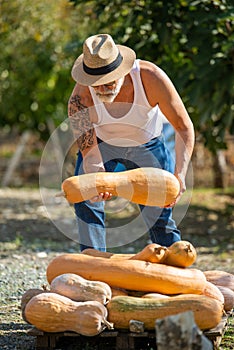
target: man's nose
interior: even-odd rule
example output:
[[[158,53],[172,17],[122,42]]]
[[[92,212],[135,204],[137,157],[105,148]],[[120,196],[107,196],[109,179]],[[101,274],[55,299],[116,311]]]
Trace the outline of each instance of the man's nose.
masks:
[[[104,85],[98,85],[100,86],[95,86],[94,88],[96,92],[104,93],[107,92],[111,92],[109,91],[113,89],[113,88],[112,86]]]
[[[103,85],[99,85],[101,86],[96,86],[95,89],[96,91],[101,92],[101,93],[106,92],[107,88]]]

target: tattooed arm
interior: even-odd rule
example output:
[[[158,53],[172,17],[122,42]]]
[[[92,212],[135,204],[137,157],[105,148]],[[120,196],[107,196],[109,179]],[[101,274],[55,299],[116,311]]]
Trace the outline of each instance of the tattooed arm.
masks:
[[[92,118],[90,114],[91,105],[90,101],[88,88],[81,87],[77,84],[69,100],[68,107],[68,113],[72,127],[73,133],[77,141],[78,147],[82,154],[83,158],[83,167],[85,172],[88,173],[92,172],[105,171],[101,155],[98,147],[96,135],[93,125]]]

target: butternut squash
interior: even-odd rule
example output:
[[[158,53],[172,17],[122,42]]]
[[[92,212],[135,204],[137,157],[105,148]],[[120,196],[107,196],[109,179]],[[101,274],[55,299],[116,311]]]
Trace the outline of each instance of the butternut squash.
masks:
[[[186,293],[201,294],[204,289],[206,280],[204,275],[199,269],[186,269],[147,262],[134,260],[115,260],[89,256],[82,254],[64,254],[54,258],[47,266],[47,279],[49,283],[57,276],[66,273],[75,273],[89,280],[96,280],[104,282],[113,287],[122,288],[132,290],[151,292],[156,292],[164,294],[173,294]]]
[[[34,288],[30,288],[32,289],[28,289],[22,296],[21,299],[21,303],[20,307],[22,315],[22,318],[27,322],[25,315],[25,308],[27,304],[33,297],[42,293],[46,293],[50,292],[44,289]]]
[[[130,256],[130,260],[140,260],[153,263],[159,263],[164,261],[167,254],[167,248],[155,243],[150,243],[152,244],[149,244],[145,247],[138,253],[131,257]]]
[[[144,247],[141,251],[136,254],[122,254],[107,252],[102,252],[94,249],[88,248],[81,253],[84,254],[96,257],[101,257],[111,259],[120,259],[139,260],[158,263],[162,263],[166,265],[174,266],[179,267],[188,267],[195,263],[197,257],[197,253],[195,248],[190,242],[182,240],[184,241],[178,241],[174,243],[168,248],[155,243],[151,243]]]
[[[216,285],[226,287],[234,291],[234,275],[230,273],[224,271],[218,270],[206,270],[208,271],[204,271],[207,281],[208,281]]]
[[[192,265],[196,260],[197,256],[196,250],[192,244],[190,242],[181,240],[174,243],[169,247],[165,253],[165,257],[163,261],[164,264],[172,266],[183,267],[188,267]]]
[[[217,300],[224,305],[224,297],[219,288],[210,282],[207,281],[204,289],[203,294],[209,297],[213,298]]]
[[[90,281],[78,275],[70,273],[66,273],[58,276],[52,280],[50,288],[51,292],[57,293],[61,295],[65,296],[75,301],[98,301],[104,305],[111,299],[112,295],[111,289],[109,285],[103,282],[97,281]]]
[[[70,177],[64,180],[62,184],[62,191],[69,203],[75,203],[90,199],[102,192],[109,192],[116,196],[122,197],[134,203],[143,204],[143,205],[164,207],[174,202],[179,192],[180,187],[179,182],[174,175],[165,170],[150,167],[148,168],[140,168],[116,173],[106,172],[99,172]]]
[[[55,293],[42,293],[32,298],[27,304],[25,310],[25,316],[28,322],[44,332],[54,332],[73,331],[82,335],[89,336],[94,336],[103,331],[106,327],[113,328],[113,325],[107,321],[107,310],[105,306],[97,301],[75,302],[68,298]]]
[[[234,307],[234,291],[233,291],[229,288],[222,286],[217,286],[217,287],[221,292],[223,294],[224,300],[224,310],[228,312],[229,311],[231,311]]]
[[[223,305],[218,301],[203,295],[197,295],[183,295],[175,296],[163,299],[143,298],[120,296],[115,297],[107,304],[109,322],[113,322],[116,329],[129,329],[129,321],[133,319],[139,321],[144,322],[145,329],[155,329],[155,320],[187,311],[193,311],[195,320],[199,328],[203,330],[212,328],[217,326],[221,320],[223,312]]]
[[[84,254],[96,257],[101,257],[111,259],[120,259],[139,260],[151,262],[159,263],[164,261],[164,257],[166,256],[167,248],[155,243],[151,243],[146,246],[139,252],[135,254],[125,254],[106,252],[99,251],[95,249],[89,248],[86,249],[82,251],[82,254]]]

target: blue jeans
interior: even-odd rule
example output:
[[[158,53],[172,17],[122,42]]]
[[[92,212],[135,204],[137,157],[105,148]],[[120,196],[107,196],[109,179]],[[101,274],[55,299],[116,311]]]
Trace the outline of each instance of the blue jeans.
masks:
[[[154,167],[164,169],[173,173],[174,171],[174,162],[165,144],[163,136],[160,136],[142,145],[131,147],[121,147],[113,146],[102,141],[98,140],[100,152],[101,152],[106,171],[113,172],[121,166],[121,169],[129,170],[141,167]],[[82,201],[84,202],[74,204],[78,227],[78,235],[81,251],[87,248],[94,248],[102,251],[106,250],[105,214],[104,209],[104,202],[92,203],[89,201]],[[176,241],[180,240],[181,236],[175,222],[172,217],[172,208],[162,208],[139,205],[143,218],[148,230],[150,238],[153,243],[157,243],[164,246],[169,246]],[[82,162],[82,156],[79,151],[74,175],[78,175],[83,173]]]

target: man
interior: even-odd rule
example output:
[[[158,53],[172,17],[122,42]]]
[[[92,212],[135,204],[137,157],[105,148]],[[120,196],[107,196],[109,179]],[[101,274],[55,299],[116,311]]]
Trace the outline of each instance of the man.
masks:
[[[68,106],[70,119],[79,150],[75,174],[103,171],[114,171],[119,163],[127,170],[140,167],[158,167],[174,173],[180,183],[180,192],[177,198],[176,203],[185,190],[185,177],[194,146],[194,131],[193,126],[183,103],[171,81],[161,69],[151,62],[136,59],[135,52],[126,46],[116,45],[111,36],[106,34],[100,34],[89,37],[83,44],[83,53],[77,58],[72,69],[72,77],[77,82],[71,95]],[[74,204],[77,217],[80,248],[82,250],[89,247],[105,251],[106,247],[104,201],[110,199],[112,194],[107,191],[88,201]],[[165,246],[169,246],[174,242],[181,239],[181,235],[172,217],[172,207],[176,204],[172,203],[168,208],[148,207],[140,206],[141,211],[152,241]],[[175,164],[172,160],[168,150],[165,145],[162,133],[164,115],[175,131]]]

